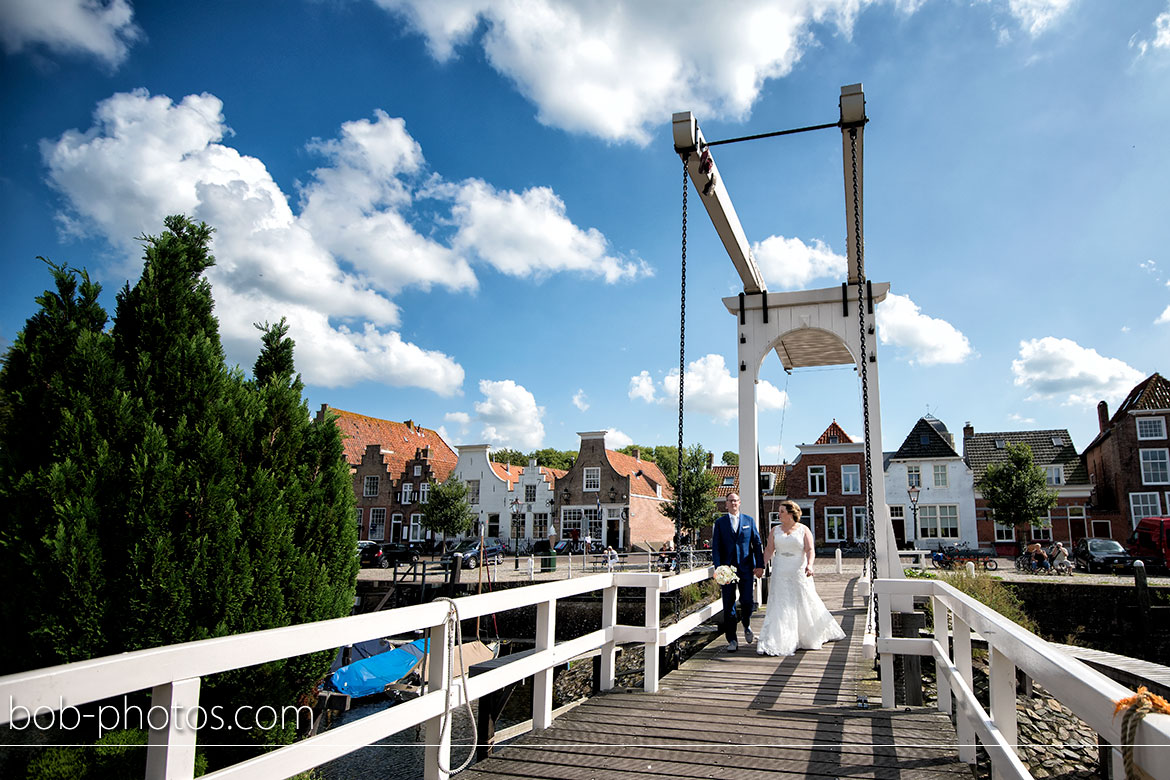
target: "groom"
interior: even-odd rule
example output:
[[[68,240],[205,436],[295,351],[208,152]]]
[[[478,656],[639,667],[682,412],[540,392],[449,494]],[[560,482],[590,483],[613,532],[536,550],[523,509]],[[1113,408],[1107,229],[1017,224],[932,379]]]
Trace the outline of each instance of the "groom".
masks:
[[[738,648],[736,633],[737,619],[743,623],[746,643],[751,644],[754,639],[749,623],[754,607],[754,577],[762,577],[764,572],[764,560],[760,537],[754,519],[749,516],[740,514],[740,497],[735,492],[726,497],[728,513],[717,519],[713,527],[712,556],[715,569],[725,564],[735,569],[739,577],[739,582],[721,586],[726,636],[728,640],[727,652],[735,652]],[[739,592],[739,608],[737,613],[735,600],[737,588]]]

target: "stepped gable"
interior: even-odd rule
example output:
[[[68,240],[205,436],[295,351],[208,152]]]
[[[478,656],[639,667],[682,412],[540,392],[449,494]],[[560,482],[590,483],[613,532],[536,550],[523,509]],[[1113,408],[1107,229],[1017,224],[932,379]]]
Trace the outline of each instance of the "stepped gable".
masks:
[[[719,482],[716,489],[717,498],[725,498],[732,493],[740,493],[739,486],[739,466],[721,466],[712,466],[711,472],[715,474]],[[770,494],[774,496],[786,495],[786,478],[787,470],[785,466],[765,464],[759,467],[761,472],[774,474],[773,489]],[[727,477],[733,478],[735,483],[726,487],[723,483]]]
[[[385,420],[330,407],[328,411],[336,414],[336,424],[342,433],[345,459],[352,466],[360,465],[367,446],[376,444],[382,448],[384,461],[392,478],[397,479],[404,469],[407,462],[415,458],[419,450],[430,448],[430,464],[435,480],[441,482],[447,479],[455,467],[458,457],[437,432],[417,425],[413,421],[397,422]]]
[[[1088,474],[1083,460],[1078,454],[1071,437],[1066,429],[1052,429],[1048,430],[978,433],[964,438],[964,459],[972,470],[977,485],[990,463],[1005,460],[1007,446],[1025,443],[1032,449],[1034,462],[1037,466],[1064,465],[1064,483],[1070,485],[1089,484]]]
[[[519,466],[491,461],[490,465],[496,476],[507,483],[507,490],[512,491],[515,485],[523,474],[524,468]]]
[[[657,464],[652,461],[638,458],[611,450],[606,449],[605,453],[611,467],[619,474],[630,478],[630,486],[631,494],[650,496],[656,496],[656,485],[662,485],[662,497],[668,499],[673,497],[672,489],[663,473]]]
[[[815,443],[816,445],[853,443],[853,439],[846,433],[834,419],[828,428],[822,434]]]
[[[930,415],[926,415],[917,422],[898,450],[893,453],[892,458],[900,460],[938,458],[955,458],[960,457],[950,442],[949,433],[945,425],[939,420]]]

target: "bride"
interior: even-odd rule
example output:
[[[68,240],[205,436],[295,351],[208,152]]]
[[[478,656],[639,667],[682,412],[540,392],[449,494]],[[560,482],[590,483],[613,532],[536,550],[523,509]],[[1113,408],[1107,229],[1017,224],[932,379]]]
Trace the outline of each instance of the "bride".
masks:
[[[797,649],[820,649],[824,642],[842,639],[846,636],[816,592],[812,582],[815,555],[811,530],[799,522],[802,509],[792,501],[783,501],[779,508],[779,524],[770,532],[765,551],[765,560],[772,564],[772,573],[765,618],[757,644],[757,653],[776,656],[793,655]]]

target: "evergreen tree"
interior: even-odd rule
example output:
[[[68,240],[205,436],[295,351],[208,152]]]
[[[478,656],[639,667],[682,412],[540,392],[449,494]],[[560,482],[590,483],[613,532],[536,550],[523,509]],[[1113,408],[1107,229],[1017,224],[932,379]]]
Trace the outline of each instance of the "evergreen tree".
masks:
[[[715,498],[718,481],[714,474],[706,469],[708,453],[698,444],[684,450],[682,479],[672,479],[671,486],[674,491],[674,499],[661,505],[660,510],[663,514],[677,522],[679,518],[679,502],[682,506],[681,531],[685,529],[693,532],[713,522],[715,511]]]
[[[1039,526],[1057,501],[1057,492],[1047,487],[1045,471],[1035,464],[1031,448],[1025,443],[1007,446],[1004,460],[990,464],[976,486],[993,511],[997,523],[1017,529],[1027,526]]]
[[[475,521],[475,516],[468,501],[468,486],[452,474],[444,483],[431,482],[429,501],[425,504],[421,522],[424,527],[434,533],[439,533],[444,537],[463,534],[471,529]]]

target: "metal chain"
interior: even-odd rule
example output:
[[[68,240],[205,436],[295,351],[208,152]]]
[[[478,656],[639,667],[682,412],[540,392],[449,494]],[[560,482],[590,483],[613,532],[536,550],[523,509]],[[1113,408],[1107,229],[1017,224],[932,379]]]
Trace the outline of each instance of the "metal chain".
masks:
[[[688,200],[688,177],[687,164],[691,152],[687,152],[682,158],[682,215],[681,238],[680,350],[678,441],[676,491],[675,500],[678,514],[674,537],[674,545],[676,552],[680,552],[681,540],[681,530],[683,526],[683,470],[684,448],[684,394],[685,372],[685,326],[686,292],[687,230]]]
[[[869,399],[867,366],[868,362],[866,328],[864,252],[861,234],[860,201],[858,190],[858,169],[856,143],[857,128],[849,128],[852,169],[854,238],[857,261],[859,348],[863,414],[864,439],[866,443],[864,454],[867,499],[868,557],[870,563],[871,581],[877,578],[877,566],[875,520],[873,493],[873,483],[871,426],[868,403]],[[877,595],[873,594],[871,602],[876,616]]]

